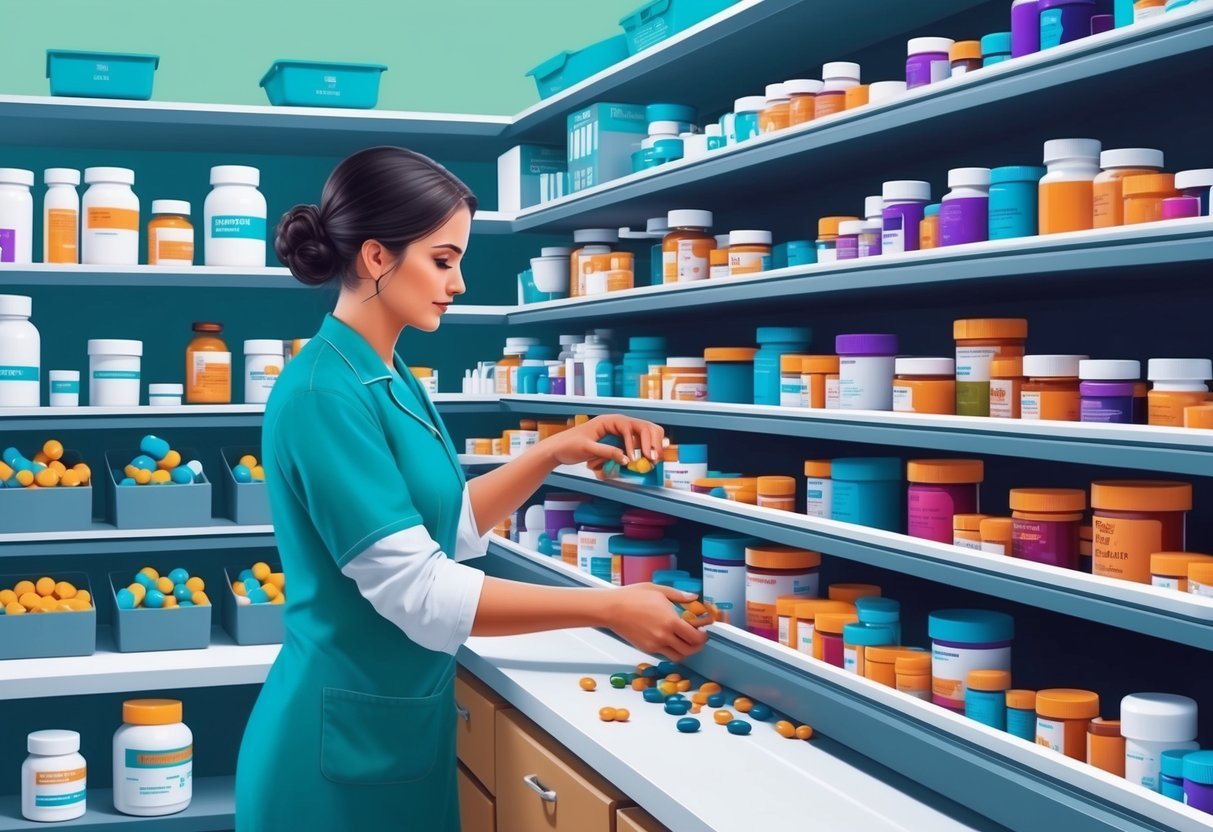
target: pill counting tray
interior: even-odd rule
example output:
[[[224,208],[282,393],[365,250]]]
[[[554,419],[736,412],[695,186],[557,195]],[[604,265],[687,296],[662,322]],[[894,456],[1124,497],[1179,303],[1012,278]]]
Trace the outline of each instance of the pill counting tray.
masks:
[[[138,450],[106,451],[107,504],[108,518],[118,529],[198,527],[209,525],[212,521],[211,505],[212,487],[204,474],[190,485],[134,486],[120,486],[114,476],[114,471],[121,471],[127,462],[140,454]],[[198,458],[194,449],[179,449],[184,460]]]
[[[237,645],[249,645],[281,644],[284,637],[284,605],[266,604],[239,605],[231,585],[244,567],[229,566],[225,570],[226,586],[219,591],[223,593],[223,626]],[[270,564],[274,571],[280,571],[280,564]]]

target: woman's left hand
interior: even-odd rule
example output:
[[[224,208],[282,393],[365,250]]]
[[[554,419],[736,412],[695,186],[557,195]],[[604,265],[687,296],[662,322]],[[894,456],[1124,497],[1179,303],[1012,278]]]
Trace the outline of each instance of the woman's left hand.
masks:
[[[650,422],[616,414],[595,417],[587,422],[552,436],[540,444],[556,464],[571,464],[588,463],[591,470],[600,471],[605,462],[612,460],[624,465],[632,461],[635,449],[655,464],[661,460],[665,432],[662,427]],[[600,441],[610,434],[620,438],[624,445],[623,450]]]

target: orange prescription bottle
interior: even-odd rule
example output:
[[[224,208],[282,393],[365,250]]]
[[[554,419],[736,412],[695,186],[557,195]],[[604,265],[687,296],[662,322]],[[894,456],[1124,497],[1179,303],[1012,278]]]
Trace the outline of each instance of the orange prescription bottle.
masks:
[[[848,88],[845,92],[845,106],[846,110],[852,110],[863,106],[869,103],[869,87],[865,84],[861,84],[856,86]]]
[[[747,230],[729,232],[729,249],[730,277],[759,273],[769,268],[772,242],[772,235],[770,231]]]
[[[512,383],[512,370],[516,375],[516,368],[520,367],[528,348],[537,344],[537,339],[519,338],[507,338],[503,356],[497,363],[494,371],[495,391],[499,394],[508,394],[513,392]]]
[[[1048,171],[1038,184],[1038,229],[1040,234],[1051,234],[1092,228],[1094,220],[1094,181],[1099,174],[1100,141],[1091,139],[1058,139],[1044,142],[1044,160]]]
[[[820,409],[837,409],[839,399],[839,374],[840,360],[837,355],[809,355],[802,357],[801,371],[802,391],[803,397],[802,406]]]
[[[938,248],[940,237],[939,215],[942,205],[937,203],[925,206],[923,219],[919,223],[919,249],[924,250]]]
[[[989,416],[1003,418],[1020,418],[1020,404],[1023,381],[1023,358],[1019,357],[993,358],[990,362]]]
[[[148,265],[179,266],[192,266],[194,259],[194,229],[189,220],[190,205],[187,201],[171,200],[156,200],[152,202],[153,218],[148,222],[147,233],[148,246],[147,259]]]
[[[673,210],[668,213],[667,219],[669,230],[662,242],[664,284],[705,280],[709,278],[711,266],[711,253],[715,247],[715,237],[708,233],[714,218],[710,211],[694,210]]]
[[[1186,407],[1204,405],[1209,398],[1208,381],[1213,378],[1213,362],[1209,359],[1150,359],[1147,366],[1147,377],[1154,384],[1148,395],[1148,424],[1169,427],[1184,427]]]
[[[1125,177],[1122,184],[1123,192],[1124,225],[1159,221],[1163,219],[1162,208],[1164,200],[1179,195],[1174,186],[1174,175],[1167,173],[1150,174]]]
[[[1081,406],[1079,372],[1079,362],[1089,357],[1084,355],[1031,355],[1023,357],[1023,373],[1027,378],[1022,387],[1020,409],[1020,418],[1027,420],[1079,421]]]
[[[1094,718],[1088,723],[1087,742],[1087,759],[1090,765],[1120,777],[1125,777],[1125,739],[1121,734],[1121,724],[1119,720],[1109,720],[1101,718]]]
[[[1023,318],[988,319],[961,319],[954,321],[954,337],[956,344],[956,365],[957,391],[956,414],[964,416],[991,416],[991,395],[992,361],[1001,358],[1023,358],[1029,323]],[[1015,413],[1018,417],[1018,395],[1015,406]]]
[[[1145,584],[1152,584],[1151,555],[1160,552],[1181,552],[1185,550],[1185,514],[1192,509],[1192,487],[1189,483],[1161,481],[1097,481],[1091,485],[1091,503],[1093,514],[1093,574]]]
[[[231,353],[221,336],[222,324],[196,321],[192,327],[195,336],[186,348],[186,374],[185,399],[187,404],[231,404]]]
[[[860,65],[852,62],[829,62],[823,65],[823,89],[816,95],[815,118],[819,119],[825,116],[843,112],[846,108],[846,90],[860,84]]]
[[[1039,691],[1036,697],[1037,723],[1036,743],[1082,762],[1087,761],[1087,734],[1089,721],[1099,716],[1099,694],[1090,691],[1070,689],[1051,689]]]
[[[932,687],[932,657],[929,651],[913,655],[903,655],[896,658],[894,663],[896,684],[897,690],[907,695],[927,701],[931,701]]]
[[[787,511],[795,511],[796,482],[794,478],[783,476],[759,476],[757,480],[757,505]]]
[[[821,90],[823,86],[821,81],[813,79],[796,79],[785,82],[784,87],[790,98],[789,111],[789,125],[793,126],[812,121],[815,116],[816,96]]]
[[[893,411],[932,414],[955,415],[955,360],[951,358],[896,358],[895,363],[895,376],[893,384]]]
[[[1184,422],[1184,427],[1188,428],[1207,429],[1213,429],[1213,405],[1205,404],[1191,405],[1184,408],[1183,414]]]
[[[1094,181],[1093,228],[1115,227],[1124,223],[1122,182],[1126,177],[1160,172],[1164,164],[1164,156],[1161,150],[1146,148],[1123,148],[1103,151],[1100,155],[1101,172]]]
[[[790,96],[783,83],[775,83],[766,85],[766,106],[759,115],[760,133],[763,134],[775,132],[785,129],[790,126]]]
[[[573,297],[585,294],[583,259],[596,254],[609,254],[611,245],[617,244],[619,240],[618,231],[614,229],[578,229],[573,232],[575,246],[570,255],[570,277],[569,296]]]

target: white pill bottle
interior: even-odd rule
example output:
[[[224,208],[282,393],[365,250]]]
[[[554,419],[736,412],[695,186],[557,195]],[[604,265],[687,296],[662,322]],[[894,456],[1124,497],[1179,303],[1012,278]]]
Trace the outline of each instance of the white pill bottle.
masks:
[[[260,171],[254,167],[235,165],[213,166],[210,175],[211,191],[204,202],[205,246],[205,265],[213,266],[263,268],[266,264],[267,206],[264,195],[259,191]]]
[[[86,809],[86,761],[80,753],[80,736],[76,731],[62,730],[42,730],[28,734],[28,746],[29,755],[22,765],[21,782],[22,815],[28,820],[40,822],[54,822],[70,820],[84,816]]]
[[[85,169],[84,180],[88,187],[83,197],[82,263],[92,265],[136,266],[139,261],[139,237],[140,203],[132,188],[136,177],[133,170],[115,167],[94,167]]]
[[[147,817],[173,814],[188,808],[192,798],[193,737],[189,728],[182,723],[183,709],[181,700],[161,699],[126,700],[123,704],[123,724],[115,733],[113,743],[113,796],[115,809],[124,814]]]

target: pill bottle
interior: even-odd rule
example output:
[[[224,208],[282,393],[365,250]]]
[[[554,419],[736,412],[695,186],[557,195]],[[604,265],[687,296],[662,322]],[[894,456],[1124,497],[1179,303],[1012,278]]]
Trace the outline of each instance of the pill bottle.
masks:
[[[615,503],[587,502],[581,504],[575,509],[574,517],[578,530],[577,565],[584,572],[607,582],[611,582],[612,558],[609,547],[610,539],[622,533],[622,521],[623,507]]]
[[[148,384],[148,405],[154,407],[164,407],[179,406],[183,405],[184,385],[175,383]]]
[[[784,82],[784,89],[789,97],[789,127],[813,121],[815,117],[816,97],[823,87],[823,82],[813,79],[795,79]]]
[[[494,381],[495,389],[498,394],[509,394],[514,392],[511,386],[511,369],[520,367],[527,350],[531,346],[538,345],[538,339],[514,337],[507,337],[502,358],[497,361],[494,373]]]
[[[1036,742],[1036,692],[1031,690],[1013,689],[1006,691],[1005,696],[1007,710],[1006,715],[1007,722],[1006,729],[1009,734],[1032,743]]]
[[[1044,50],[1087,37],[1092,33],[1092,20],[1096,11],[1096,0],[1039,0],[1038,6],[1040,17],[1040,50]]]
[[[822,659],[818,652],[819,646],[815,637],[816,619],[819,614],[839,613],[849,615],[856,615],[854,606],[846,602],[818,598],[806,599],[801,598],[794,604],[793,613],[795,620],[795,633],[794,648],[802,654]]]
[[[667,220],[670,231],[665,236],[662,243],[663,257],[663,275],[665,284],[704,280],[709,277],[710,253],[715,245],[715,238],[708,232],[714,219],[711,211],[689,210],[675,210],[669,212]]]
[[[895,645],[893,628],[887,625],[866,623],[862,620],[844,625],[843,636],[844,660],[842,669],[861,677],[866,676],[866,652],[868,648]]]
[[[929,655],[923,648],[892,645],[871,647],[866,650],[864,677],[889,688],[896,688],[896,662],[899,658],[918,655],[927,660],[927,664],[929,668]]]
[[[705,359],[696,357],[672,357],[667,360],[667,364],[662,370],[663,399],[669,401],[705,401],[707,396],[707,375]]]
[[[1196,751],[1183,758],[1184,803],[1192,808],[1213,815],[1213,751]]]
[[[185,360],[186,368],[186,403],[191,404],[229,404],[231,400],[231,353],[222,338],[222,325],[217,323],[195,322],[192,327],[195,335],[187,347]]]
[[[893,383],[895,372],[895,356],[898,350],[897,336],[890,334],[845,334],[835,337],[835,347],[839,357],[839,410],[869,410],[890,411],[893,406]]]
[[[1011,11],[1011,31],[1012,42],[1011,51],[1012,57],[1019,57],[1040,51],[1040,17],[1038,5],[1039,0],[1013,0]]]
[[[704,360],[706,364],[708,401],[750,404],[754,402],[755,358],[758,350],[750,348],[715,347],[704,350]]]
[[[1198,703],[1189,697],[1164,693],[1140,693],[1126,696],[1121,701],[1121,733],[1125,740],[1124,777],[1129,782],[1155,792],[1160,791],[1160,755],[1166,750],[1196,750],[1200,747],[1196,740],[1198,729]]]
[[[883,224],[878,218],[877,220],[866,220],[860,223],[857,239],[857,258],[863,258],[880,255],[882,251],[881,243]]]
[[[569,292],[570,298],[585,295],[584,266],[588,265],[588,259],[594,255],[611,253],[611,245],[617,244],[619,240],[618,229],[579,229],[573,231],[574,246],[570,256],[570,281]]]
[[[758,136],[761,132],[761,114],[767,103],[765,95],[758,96],[747,96],[737,99],[734,104],[734,130],[737,143],[742,143]]]
[[[902,476],[902,461],[898,458],[877,457],[873,458],[841,458],[832,460],[831,469],[833,483],[832,520],[897,532],[901,532]]]
[[[722,249],[714,249],[709,253],[710,275],[710,279],[721,279],[731,277],[731,272],[729,264],[729,252],[727,248]]]
[[[728,532],[713,532],[704,535],[701,542],[703,577],[703,601],[713,605],[719,612],[721,621],[744,629],[746,625],[746,572],[745,551],[747,547],[762,545],[760,541],[756,538]]]
[[[845,667],[845,647],[843,633],[848,624],[857,623],[858,619],[855,612],[818,612],[814,624],[813,647],[815,658],[841,669]]]
[[[991,362],[997,358],[1022,358],[1028,330],[1028,320],[1020,318],[994,319],[961,319],[954,322],[954,339],[956,343],[956,414],[964,416],[990,416],[990,404]]]
[[[1203,405],[1208,398],[1208,381],[1213,378],[1213,362],[1208,359],[1149,359],[1146,373],[1153,386],[1148,395],[1148,424],[1169,427],[1182,427],[1184,423],[1184,409],[1190,406]]]
[[[79,259],[80,196],[77,189],[81,181],[80,171],[66,168],[53,168],[44,170],[44,182],[48,186],[43,201],[43,263],[77,264]]]
[[[1093,574],[1150,584],[1150,556],[1156,552],[1185,551],[1185,514],[1192,509],[1192,487],[1188,483],[1157,481],[1098,481],[1092,484],[1091,503],[1094,513]]]
[[[1050,689],[1038,691],[1036,698],[1037,718],[1036,743],[1080,762],[1087,762],[1087,729],[1089,721],[1099,715],[1099,696],[1095,692],[1072,689]]]
[[[1020,415],[1020,404],[1024,379],[1022,365],[1023,361],[1022,357],[1009,357],[1005,358],[995,358],[990,361],[989,416],[993,417],[1018,419]]]
[[[1125,777],[1125,740],[1121,734],[1121,721],[1096,718],[1088,722],[1086,760],[1093,766],[1119,777]]]
[[[113,756],[114,808],[124,814],[140,816],[162,816],[182,811],[189,806],[192,797],[193,737],[189,728],[182,722],[183,710],[180,700],[162,699],[136,699],[123,702],[123,724],[115,733],[113,741]]]
[[[1184,427],[1198,429],[1213,429],[1213,405],[1190,405],[1184,408]]]
[[[629,252],[613,252],[608,255],[594,255],[589,260],[589,270],[584,276],[585,295],[600,295],[634,288],[634,255]],[[705,261],[704,277],[700,279],[706,279],[707,274]]]
[[[1213,168],[1209,169],[1197,169],[1179,172],[1175,174],[1175,187],[1183,196],[1199,198],[1201,202],[1201,207],[1198,213],[1199,216],[1206,216],[1210,214],[1210,196],[1213,191]]]
[[[562,529],[559,536],[561,557],[562,562],[575,568],[579,568],[579,533],[574,529]]]
[[[33,171],[13,168],[0,168],[0,263],[10,263],[27,264],[32,262],[33,218],[33,198],[30,190],[34,184],[35,177]]]
[[[49,407],[75,407],[79,405],[80,382],[80,371],[52,370],[48,372],[49,384]],[[0,385],[2,391],[4,385]]]
[[[910,180],[897,180],[883,183],[882,190],[883,207],[882,212],[882,254],[895,254],[919,249],[919,227],[925,215],[925,208],[931,198],[930,184],[924,181]]]
[[[274,346],[277,342],[269,340],[246,340],[244,344],[244,400],[245,404],[263,403],[267,401],[281,371],[282,362],[281,353],[275,351]],[[437,393],[436,389],[426,391],[432,394]],[[431,370],[430,378],[435,378]]]
[[[125,168],[107,167],[85,168],[84,180],[88,187],[83,197],[82,260],[83,264],[133,266],[139,262],[139,201],[132,189],[134,182],[134,171]]]
[[[784,83],[766,84],[765,105],[760,114],[760,133],[765,134],[787,129],[790,125],[790,111],[791,97]]]
[[[835,355],[809,355],[803,357],[801,366],[803,398],[802,405],[810,408],[821,409],[837,409],[839,404],[839,357]]]
[[[151,207],[152,217],[147,226],[147,265],[155,265],[180,267],[193,265],[194,251],[194,236],[193,227],[189,220],[190,203],[178,200],[154,200]]]
[[[210,172],[211,190],[204,203],[204,250],[206,266],[252,267],[259,268],[266,266],[266,200],[259,190],[260,172],[257,168],[239,165],[222,165],[213,167]]]
[[[815,246],[818,263],[833,263],[838,259],[837,248],[838,237],[841,223],[854,221],[858,218],[851,216],[831,216],[818,219],[818,235]]]
[[[979,669],[968,672],[966,683],[964,711],[966,717],[1000,731],[1006,731],[1007,714],[1006,695],[1011,686],[1011,674],[1005,670],[990,670]]]
[[[983,64],[983,45],[981,40],[954,41],[949,49],[950,77],[957,77],[982,68]]]
[[[757,506],[789,511],[795,511],[796,484],[794,477],[778,476],[762,476],[757,478]]]
[[[819,589],[819,572],[821,557],[817,552],[778,545],[755,545],[745,549],[746,571],[746,627],[751,632],[772,640],[778,637],[775,604],[780,596],[816,597]]]
[[[823,65],[823,88],[815,97],[815,119],[846,111],[846,89],[860,85],[861,69],[859,64],[851,62],[828,62]]]
[[[141,386],[141,360],[143,352],[143,342],[135,340],[107,339],[88,340],[87,349],[90,361],[89,376],[89,405],[96,407],[136,407],[140,406]]]
[[[86,810],[86,761],[80,753],[80,736],[76,731],[50,729],[32,732],[27,737],[28,756],[21,767],[21,795],[22,815],[27,820],[41,822],[57,822],[82,817]]]
[[[806,398],[804,376],[802,369],[806,356],[795,354],[783,354],[780,359],[780,407],[804,407]]]
[[[881,81],[868,84],[868,104],[873,105],[884,103],[904,96],[907,90],[906,81]]]
[[[1099,165],[1100,141],[1092,139],[1054,139],[1044,143],[1044,161],[1048,172],[1040,179],[1038,194],[1038,234],[1048,234],[1090,229],[1093,225],[1094,203],[1094,180],[1100,173]]]
[[[952,516],[952,544],[957,547],[974,551],[982,551],[982,541],[980,529],[981,525],[990,516],[980,513],[959,513]]]
[[[1087,504],[1085,491],[1080,489],[1046,488],[1020,488],[1011,490],[1009,498],[1013,521],[1011,557],[1071,569],[1079,568],[1079,531]]]
[[[1160,775],[1159,779],[1160,791],[1163,796],[1182,803],[1184,799],[1184,780],[1183,773],[1184,759],[1188,756],[1198,752],[1188,749],[1173,749],[1162,752],[1160,756]]]
[[[782,356],[786,354],[798,354],[806,352],[812,337],[812,329],[805,327],[757,327],[756,338],[759,348],[754,357],[753,404],[778,406],[780,402],[781,366]]]
[[[608,540],[608,550],[611,556],[610,582],[618,587],[651,581],[654,572],[664,569],[673,569],[676,565],[676,557],[679,547],[677,541],[666,538],[653,540],[632,538],[625,535],[615,535]]]
[[[1081,408],[1080,382],[1078,376],[1079,363],[1089,357],[1084,355],[1030,355],[1023,358],[1023,370],[1026,380],[1021,389],[1020,418],[1027,420],[1079,421]]]
[[[893,412],[904,412],[951,415],[955,413],[955,360],[950,358],[896,358],[895,363],[895,374],[893,386]]]
[[[804,464],[804,471],[806,479],[806,515],[810,517],[830,518],[832,514],[833,492],[833,485],[831,477],[831,462],[827,460],[806,460]]]
[[[0,407],[38,407],[41,403],[41,377],[40,368],[41,346],[39,330],[29,320],[32,313],[32,297],[0,294]]]
[[[782,596],[776,600],[776,611],[778,635],[775,640],[781,645],[795,649],[798,638],[797,626],[798,622],[795,616],[795,607],[801,601],[801,596]]]
[[[932,701],[932,659],[930,654],[924,652],[920,655],[911,655],[899,656],[894,662],[896,685],[898,691],[908,696],[925,701]]]
[[[1156,17],[1173,8],[1174,0],[1134,0],[1133,5],[1133,23],[1139,23],[1151,18]]]
[[[1037,235],[1039,226],[1038,211],[1039,183],[1046,173],[1046,168],[1037,166],[1008,166],[991,169],[990,176],[988,240],[1009,239]]]
[[[1161,172],[1164,166],[1164,155],[1161,150],[1145,148],[1122,148],[1102,151],[1099,162],[1102,171],[1094,180],[1093,228],[1115,227],[1124,224],[1122,182],[1127,177]]]
[[[1012,57],[1012,34],[1008,32],[988,33],[980,39],[980,48],[982,59],[982,67],[988,67],[1001,63],[1008,60]]]
[[[1079,531],[1079,571],[1089,574],[1093,573],[1093,525],[1081,525]]]
[[[871,597],[882,597],[881,587],[873,584],[851,583],[835,583],[828,586],[827,597],[831,600],[842,601],[854,605],[862,598]]]
[[[651,364],[664,364],[667,351],[667,343],[665,337],[655,336],[635,336],[629,338],[629,346],[622,359],[623,372],[622,376],[621,395],[627,398],[639,398],[640,390],[640,377],[646,375]]]
[[[950,51],[954,43],[953,39],[938,37],[919,37],[909,39],[907,45],[906,80],[907,88],[912,89],[945,80],[951,75]]]
[[[936,203],[927,205],[924,209],[923,218],[919,224],[919,250],[929,250],[938,248],[940,244],[940,220],[941,204]]]
[[[950,170],[948,176],[949,191],[942,199],[939,217],[939,245],[943,247],[983,241],[988,238],[989,216],[989,195],[991,184],[991,172],[989,168],[958,168]]]
[[[1122,180],[1124,224],[1129,225],[1163,220],[1163,203],[1166,199],[1178,196],[1174,186],[1174,175],[1167,173],[1128,176]]]
[[[574,527],[576,522],[574,517],[576,509],[583,503],[590,500],[587,496],[570,493],[548,493],[545,498],[543,506],[545,513],[545,531],[550,538],[557,540],[562,529]]]
[[[929,618],[929,636],[932,640],[932,701],[939,706],[963,712],[968,674],[975,669],[1011,671],[1011,643],[1014,633],[1014,621],[1009,615],[991,611],[958,609],[933,612]]]
[[[1140,385],[1140,362],[1133,360],[1086,360],[1079,363],[1080,390],[1080,421],[1087,422],[1130,424],[1137,421],[1138,414],[1144,410],[1145,399],[1138,396]]]
[[[839,261],[859,259],[859,239],[864,229],[865,222],[861,220],[844,220],[838,224],[838,235],[835,242],[835,259]],[[819,245],[821,241],[819,237]]]
[[[956,514],[975,514],[979,507],[978,493],[980,484],[984,478],[984,465],[982,460],[934,460],[920,459],[907,462],[907,478],[909,485],[907,492],[907,532],[909,536],[944,543],[953,543],[953,519]]]
[[[1189,572],[1192,564],[1213,564],[1213,556],[1204,554],[1184,552],[1163,552],[1152,554],[1150,560],[1151,582],[1153,586],[1185,593],[1189,592]]]
[[[860,622],[865,624],[880,625],[890,628],[892,640],[889,645],[900,645],[901,639],[900,602],[893,599],[876,596],[863,596],[854,601],[855,608]]]
[[[1012,548],[1013,530],[1013,518],[1007,517],[986,517],[979,522],[979,533],[981,544],[981,551],[989,554],[1006,556],[1010,554]]]
[[[734,277],[759,273],[768,270],[770,266],[772,235],[767,231],[744,230],[729,232],[729,252],[730,276]]]
[[[1198,197],[1177,196],[1162,199],[1162,214],[1161,219],[1165,220],[1194,218],[1200,216],[1201,205]]]
[[[691,485],[695,480],[707,477],[708,467],[708,446],[700,444],[682,444],[677,447],[677,462],[666,461],[663,465],[665,487],[681,491],[691,491]]]
[[[845,89],[844,98],[844,106],[847,111],[853,110],[864,106],[869,103],[869,89],[868,85],[862,84]]]

